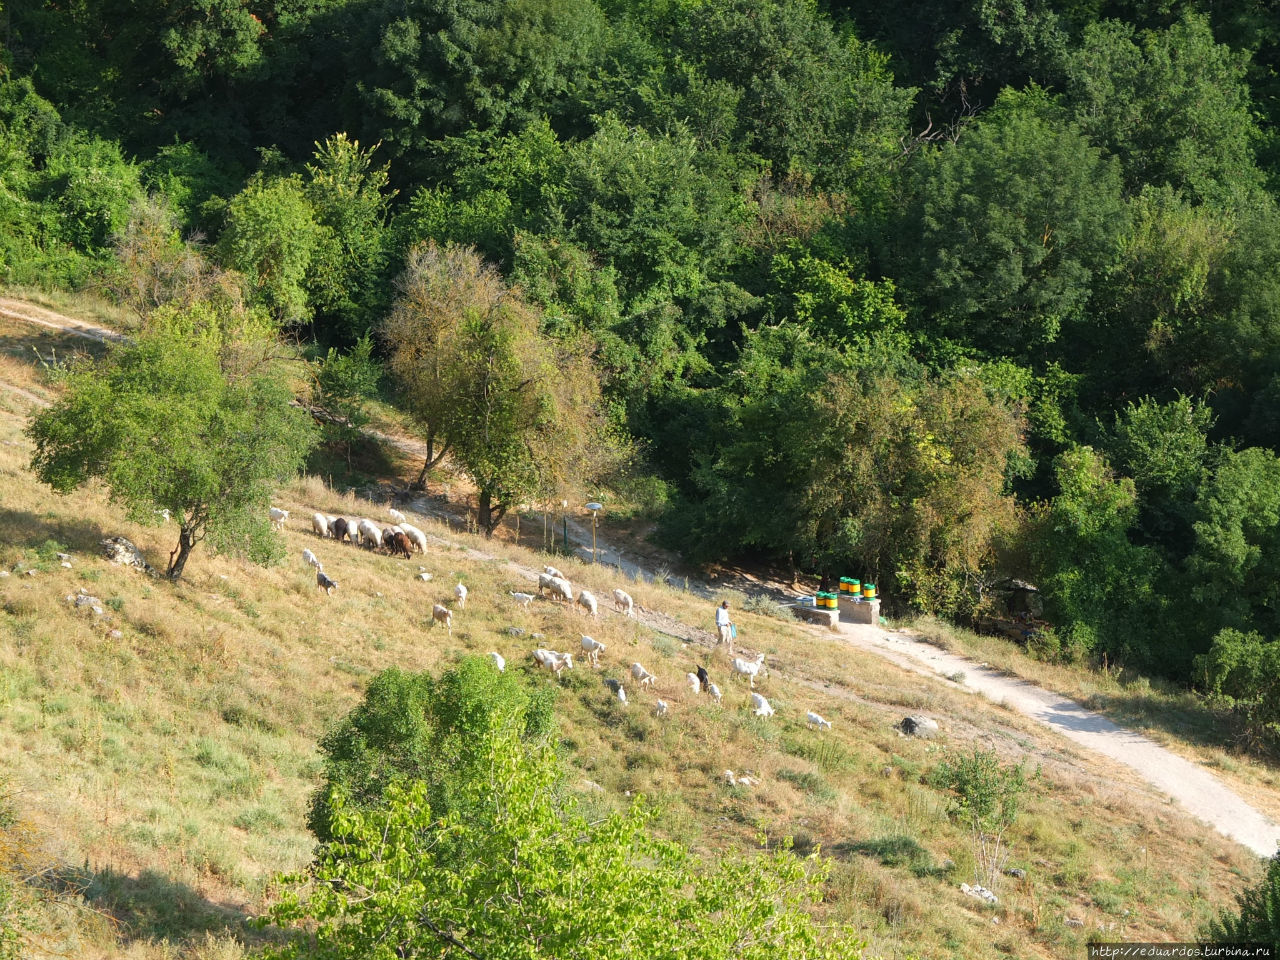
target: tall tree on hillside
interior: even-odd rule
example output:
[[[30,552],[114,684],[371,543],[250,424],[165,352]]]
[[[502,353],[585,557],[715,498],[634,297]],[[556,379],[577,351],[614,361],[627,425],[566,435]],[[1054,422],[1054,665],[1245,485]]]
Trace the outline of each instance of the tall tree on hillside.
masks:
[[[1190,16],[1166,30],[1137,33],[1129,26],[1112,20],[1089,25],[1079,49],[1069,57],[1067,100],[1076,124],[1094,145],[1119,158],[1127,192],[1136,194],[1145,185],[1168,185],[1192,200],[1249,204],[1263,181],[1253,156],[1260,137],[1247,83],[1247,58],[1216,42],[1206,19]]]
[[[315,428],[303,410],[291,405],[289,389],[254,354],[251,341],[264,331],[196,307],[184,312],[156,311],[137,340],[114,347],[104,360],[76,365],[66,377],[67,392],[53,406],[34,417],[27,431],[35,445],[31,466],[39,480],[66,494],[94,479],[104,482],[111,497],[136,523],[155,524],[158,512],[166,509],[179,526],[178,542],[170,556],[166,575],[178,581],[194,546],[207,538],[216,549],[264,562],[278,556],[281,548],[269,525],[267,513],[273,490],[296,475],[314,441]]]
[[[1041,90],[1006,91],[992,110],[954,145],[940,150],[925,167],[915,245],[907,257],[919,257],[916,287],[924,293],[924,307],[916,321],[930,324],[926,332],[937,335],[931,320],[939,319],[943,333],[985,354],[1036,357],[1057,338],[1063,321],[1082,312],[1091,295],[1095,274],[1108,264],[1126,217],[1116,165],[1105,160],[1068,121],[1063,109]]]
[[[527,497],[582,483],[599,473],[615,448],[603,416],[598,375],[582,340],[568,335],[554,340],[540,333],[540,314],[472,249],[430,244],[411,251],[409,266],[399,283],[400,296],[380,331],[390,354],[390,369],[428,440],[427,457],[418,483],[448,449],[477,484],[479,526],[491,534],[508,509]]]

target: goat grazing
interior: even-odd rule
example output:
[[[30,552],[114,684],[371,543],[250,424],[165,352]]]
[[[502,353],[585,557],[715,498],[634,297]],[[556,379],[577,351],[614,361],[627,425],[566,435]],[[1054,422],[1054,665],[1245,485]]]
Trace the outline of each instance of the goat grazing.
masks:
[[[701,684],[697,675],[693,673],[686,673],[686,680],[689,684],[692,693],[696,695],[701,691]]]
[[[734,658],[731,662],[731,666],[735,672],[748,678],[750,687],[754,689],[754,679],[763,669],[765,654],[761,652],[755,660],[750,661],[739,658]]]
[[[775,711],[765,697],[758,693],[751,693],[753,711],[757,717],[773,716]]]
[[[641,686],[646,685],[652,685],[655,678],[653,674],[649,673],[638,661],[631,665],[631,675]]]
[[[621,612],[629,616],[633,614],[634,603],[632,597],[625,591],[619,588],[615,588],[612,592],[616,608]]]
[[[660,699],[656,701],[655,708],[655,715],[660,717],[668,715],[668,704]]]
[[[714,683],[708,683],[708,692],[718,706],[721,703],[722,693],[719,687]]]
[[[704,666],[699,665],[696,672],[697,677],[703,691],[707,691],[709,684],[709,675]]]
[[[389,508],[388,511],[389,516],[398,524],[402,524],[405,522],[406,518],[404,514],[395,508]]]
[[[581,645],[587,656],[587,658],[592,667],[598,667],[599,653],[607,649],[605,644],[599,642],[587,635],[582,635],[581,640]]]
[[[809,711],[807,714],[807,718],[806,722],[808,726],[820,729],[832,729],[831,723],[815,712]]]
[[[499,672],[505,672],[505,660],[503,656],[496,652],[490,652],[489,656],[495,665]]]
[[[309,549],[304,549],[302,555],[305,562],[306,562],[318,570],[322,570],[323,569],[322,565],[314,553]]]
[[[579,595],[576,603],[589,613],[593,618],[598,616],[598,603],[597,598],[593,594],[586,590],[582,590]]]
[[[323,514],[318,512],[313,514],[313,531],[318,535],[322,537],[329,537],[329,525],[328,518]]]
[[[346,540],[349,532],[353,534],[356,532],[350,527],[349,522],[345,517],[337,517],[329,527],[330,535],[336,540],[341,542]]]
[[[510,594],[517,603],[523,606],[528,606],[534,598],[533,594],[514,591],[511,591]]]
[[[450,609],[443,605],[438,603],[433,605],[432,615],[434,623],[443,623],[446,627],[449,635],[451,638],[452,615]]]
[[[361,519],[357,525],[357,530],[361,540],[361,545],[374,549],[381,546],[382,532],[378,526],[368,519]]]
[[[316,580],[318,589],[323,589],[327,595],[331,595],[333,590],[337,588],[338,584],[327,576],[322,569],[317,568]]]
[[[419,528],[407,523],[401,523],[400,526],[403,531],[417,550],[425,554],[427,545],[426,535]]]
[[[273,507],[269,508],[269,516],[272,528],[278,531],[283,529],[285,523],[289,517],[289,511]]]
[[[454,595],[457,600],[459,609],[465,607],[468,591],[467,587],[463,583],[458,582],[454,589]]]
[[[564,574],[554,567],[548,565],[544,567],[544,572],[549,576],[561,579],[565,579]]]
[[[568,653],[562,653],[538,647],[532,654],[534,658],[540,665],[548,668],[558,677],[565,668],[573,669],[572,655]]]

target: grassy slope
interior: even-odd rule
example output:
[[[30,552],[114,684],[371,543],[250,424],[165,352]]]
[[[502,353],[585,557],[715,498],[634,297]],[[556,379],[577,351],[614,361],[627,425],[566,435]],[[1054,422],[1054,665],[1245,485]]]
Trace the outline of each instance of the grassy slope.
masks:
[[[505,593],[528,584],[510,562],[538,566],[533,554],[420,525],[451,542],[410,563],[320,541],[305,530],[311,509],[383,516],[382,509],[307,480],[280,494],[279,504],[292,509],[288,563],[265,570],[198,552],[176,588],[99,560],[97,540],[126,534],[157,561],[167,555],[174,529],[133,527],[95,490],[62,499],[36,484],[24,468],[30,450],[20,431],[30,401],[0,390],[0,568],[18,571],[0,582],[0,764],[17,788],[16,807],[35,831],[35,860],[58,867],[59,900],[48,900],[33,914],[42,945],[75,956],[235,958],[262,936],[242,924],[271,894],[271,875],[306,863],[311,843],[301,824],[318,766],[315,742],[358,698],[369,675],[388,666],[433,670],[465,651],[499,650],[534,683],[552,682],[531,670],[528,638],[507,635],[509,625],[545,634],[549,646],[573,648],[585,620],[546,601],[518,609]],[[1083,761],[1069,744],[957,687],[852,654],[836,637],[741,613],[742,645],[769,652],[773,675],[762,685],[779,715],[770,721],[751,716],[744,686],[729,680],[724,656],[611,614],[589,631],[608,645],[600,675],[618,677],[637,658],[662,678],[656,694],[630,690],[632,706],[620,709],[592,670],[567,673],[558,705],[566,755],[591,804],[624,803],[627,791],[656,797],[666,805],[661,828],[707,852],[750,848],[756,837],[794,835],[802,852],[818,845],[837,860],[824,911],[859,925],[875,953],[887,957],[1080,956],[1084,939],[1183,939],[1260,869],[1255,859],[1141,790],[1126,790],[1127,774]],[[1004,883],[1000,908],[992,910],[958,893],[958,882],[971,879],[967,838],[945,815],[946,799],[920,780],[946,750],[990,745],[1041,770],[1014,834],[1014,860],[1029,878]],[[667,588],[633,584],[637,603],[705,628],[712,614],[706,602]],[[0,326],[0,378],[43,392],[16,348],[26,331]],[[447,598],[459,577],[472,589],[466,609],[457,613],[452,639],[428,627],[430,603]],[[936,744],[900,738],[891,727],[905,712],[921,710],[941,718],[947,735]],[[702,661],[726,692],[723,710],[690,695],[681,678]],[[298,554],[309,545],[341,586],[332,598],[320,596]],[[83,587],[106,602],[109,623],[73,610],[63,598]],[[605,596],[613,583],[607,573],[567,563],[571,578]],[[758,773],[765,782],[753,790],[731,790],[720,779],[724,768]],[[835,730],[817,735],[802,724],[807,708],[834,720]],[[672,715],[660,722],[648,709],[657,695],[672,703]],[[51,558],[49,540],[75,555],[70,571]],[[430,584],[415,580],[420,563],[436,576]]]

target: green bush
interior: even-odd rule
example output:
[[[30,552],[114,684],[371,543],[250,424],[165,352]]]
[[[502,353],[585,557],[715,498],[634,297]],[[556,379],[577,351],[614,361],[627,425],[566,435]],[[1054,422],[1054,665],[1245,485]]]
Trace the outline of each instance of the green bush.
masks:
[[[312,797],[307,826],[322,842],[332,838],[333,799],[337,790],[344,791],[350,805],[361,808],[379,806],[390,784],[404,780],[426,781],[433,808],[447,810],[466,804],[463,794],[473,773],[471,742],[503,730],[514,731],[527,743],[544,743],[551,731],[553,691],[548,687],[526,688],[516,674],[499,673],[486,658],[468,657],[437,679],[427,674],[407,672],[392,667],[370,681],[364,700],[321,741],[326,781]]]

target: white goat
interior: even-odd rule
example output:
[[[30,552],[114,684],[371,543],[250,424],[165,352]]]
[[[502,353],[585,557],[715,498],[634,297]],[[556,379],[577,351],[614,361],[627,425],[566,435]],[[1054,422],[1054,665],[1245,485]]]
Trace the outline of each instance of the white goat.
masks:
[[[694,673],[686,673],[686,681],[689,683],[692,693],[696,695],[701,691],[701,682],[698,676]]]
[[[620,683],[617,689],[617,697],[620,703],[624,706],[628,703],[625,690]]]
[[[463,583],[459,582],[454,589],[454,594],[457,599],[459,608],[465,607],[468,591],[467,587]]]
[[[544,572],[549,576],[561,579],[566,579],[563,573],[553,566],[548,565],[544,567]]]
[[[807,712],[807,725],[811,727],[816,727],[820,729],[832,729],[832,724],[814,711]]]
[[[273,507],[269,508],[269,516],[272,528],[276,530],[282,530],[289,517],[289,511]]]
[[[668,712],[668,704],[660,699],[656,701],[655,708],[655,715],[660,717],[662,716],[666,716]]]
[[[514,591],[511,591],[510,594],[517,603],[523,606],[528,606],[534,598],[533,594]]]
[[[404,533],[408,536],[411,542],[418,551],[425,554],[427,546],[427,542],[426,535],[418,528],[410,524],[402,522],[399,526]]]
[[[369,519],[365,518],[360,520],[357,528],[362,545],[377,548],[381,546],[382,540],[382,532],[380,528]]]
[[[496,652],[490,652],[489,656],[497,668],[499,672],[505,672],[505,660],[503,656]]]
[[[573,604],[575,598],[573,590],[569,582],[562,578],[552,578],[551,593],[553,599],[561,599]]]
[[[564,668],[573,669],[572,655],[568,653],[562,653],[538,647],[532,654],[534,658],[540,665],[549,668],[558,678]]]
[[[758,693],[753,692],[751,696],[754,714],[760,717],[773,716],[775,712],[769,702],[765,697]]]
[[[619,588],[615,588],[612,592],[614,598],[615,606],[619,611],[624,613],[629,616],[633,614],[634,603],[632,597],[625,591]]]
[[[388,511],[389,516],[398,524],[402,524],[405,522],[406,518],[404,514],[395,508],[389,508]]]
[[[579,594],[577,604],[585,609],[593,618],[598,616],[598,601],[594,594],[586,590],[582,590]]]
[[[313,552],[309,549],[303,549],[302,556],[305,562],[306,562],[318,570],[322,570],[323,568],[321,563]]]
[[[582,635],[581,640],[581,645],[587,656],[589,663],[594,667],[598,666],[599,653],[607,649],[606,645],[597,641],[591,637],[586,635]]]
[[[748,678],[750,687],[754,689],[754,679],[763,669],[765,654],[760,652],[756,660],[750,661],[739,658],[734,658],[731,662],[731,666],[735,672]]]
[[[646,685],[652,685],[655,678],[655,676],[647,671],[639,662],[634,662],[631,666],[631,675],[641,686]]]
[[[714,682],[710,682],[708,688],[708,692],[718,706],[721,703],[722,693],[719,687]]]
[[[321,537],[329,537],[329,527],[328,518],[323,514],[318,512],[313,514],[313,531]]]
[[[741,786],[748,787],[757,786],[761,782],[759,778],[747,775],[739,775],[736,778],[732,770],[724,770],[724,776],[729,786]]]
[[[432,611],[433,623],[443,623],[446,627],[449,635],[451,638],[452,615],[450,609],[441,604],[435,603]]]

